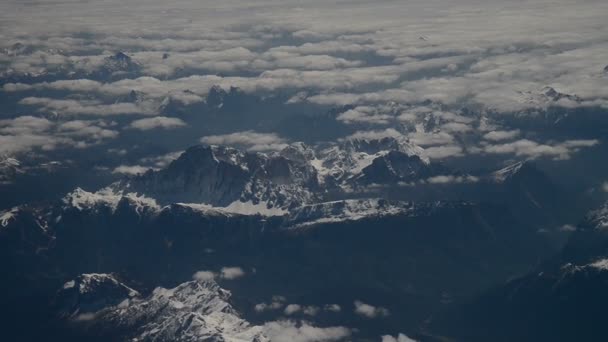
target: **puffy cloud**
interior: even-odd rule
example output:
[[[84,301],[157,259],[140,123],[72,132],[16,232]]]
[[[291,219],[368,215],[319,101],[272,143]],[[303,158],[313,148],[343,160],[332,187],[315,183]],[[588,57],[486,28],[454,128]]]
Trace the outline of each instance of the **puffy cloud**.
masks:
[[[151,111],[132,103],[122,103],[104,104],[98,101],[88,100],[79,101],[73,100],[56,99],[41,97],[27,97],[19,101],[20,104],[32,106],[37,106],[41,107],[38,111],[58,113],[60,115],[94,115],[98,116],[113,115],[150,114]]]
[[[577,230],[577,228],[575,225],[569,224],[564,224],[558,228],[559,231],[566,232],[573,232]]]
[[[522,139],[509,143],[493,145],[486,145],[482,150],[483,152],[491,154],[513,154],[520,156],[531,158],[548,157],[555,159],[569,159],[571,155],[582,148],[589,147],[599,144],[599,140],[568,140],[558,143],[550,144],[546,143],[538,143],[534,141],[526,139]]]
[[[400,333],[395,337],[394,337],[390,335],[383,335],[382,338],[382,342],[416,342],[416,340],[410,338],[404,334]]]
[[[287,146],[287,140],[280,137],[274,133],[259,133],[252,131],[245,131],[243,132],[239,132],[221,135],[212,135],[204,137],[200,139],[201,143],[216,145],[235,145],[244,147],[251,151],[262,151],[281,150]]]
[[[410,140],[417,145],[422,146],[445,145],[454,143],[455,140],[453,135],[446,132],[440,131],[438,132],[412,132],[407,135]]]
[[[312,316],[316,316],[320,310],[320,308],[316,306],[307,306],[305,307],[304,307],[302,312],[306,315]]]
[[[173,161],[177,159],[184,151],[176,151],[157,156],[141,158],[139,161],[144,164],[148,164],[155,168],[163,168],[169,165]]]
[[[442,125],[441,128],[446,131],[450,132],[461,133],[469,132],[473,130],[473,128],[469,125],[463,123],[457,122],[451,122]]]
[[[48,130],[53,126],[52,122],[44,118],[37,117],[26,115],[12,119],[0,120],[0,134],[6,134],[15,135],[35,133],[40,133],[44,132]]]
[[[271,340],[275,342],[314,342],[337,341],[349,337],[352,333],[350,329],[341,326],[333,327],[316,327],[307,322],[302,322],[298,323],[290,320],[269,322],[263,325],[264,334]]]
[[[442,175],[431,177],[425,180],[432,184],[444,184],[465,183],[475,183],[479,181],[479,178],[474,176],[463,176]]]
[[[492,131],[485,134],[484,134],[483,138],[487,140],[496,141],[509,140],[517,137],[520,135],[521,131],[517,129],[517,130],[502,131],[498,130]]]
[[[363,316],[367,318],[372,318],[388,316],[390,313],[388,309],[382,307],[378,307],[368,304],[364,303],[358,300],[354,302],[355,309],[354,312],[359,315]]]
[[[344,112],[337,116],[337,120],[342,121],[347,124],[356,123],[386,124],[394,117],[391,115],[378,113],[376,108],[368,106],[360,106],[353,109],[348,110]]]
[[[220,276],[222,279],[226,279],[231,280],[240,278],[246,275],[243,269],[239,267],[223,267],[220,271]]]
[[[142,174],[149,170],[150,168],[138,165],[121,165],[113,169],[112,173],[116,174],[133,175]]]
[[[302,309],[302,307],[300,305],[296,304],[290,304],[285,307],[284,312],[287,315],[291,315],[301,311]]]
[[[73,120],[62,123],[57,126],[57,130],[62,134],[74,137],[82,137],[95,140],[112,139],[117,138],[119,134],[116,130],[108,129],[111,125],[104,121],[98,120]]]
[[[602,188],[603,191],[608,193],[608,181],[603,183],[601,188]]]
[[[169,118],[171,117],[157,116],[159,117],[146,118],[133,121],[129,126],[131,128],[144,131],[158,128],[163,129],[172,129],[186,126],[187,124],[182,120],[178,118]]]
[[[333,312],[340,312],[341,310],[341,309],[340,305],[336,304],[328,304],[324,306],[324,310],[326,311]]]
[[[108,128],[112,125],[102,120],[84,121],[78,120],[59,123],[43,118],[26,115],[11,119],[0,120],[0,152],[10,154],[21,153],[30,151],[34,149],[39,149],[47,151],[53,150],[61,146],[77,148],[84,148],[101,142],[105,140],[113,139],[119,136],[118,132]]]
[[[216,275],[214,272],[210,271],[197,271],[197,272],[193,274],[192,278],[195,280],[202,281],[206,281],[215,279]]]
[[[346,139],[371,139],[369,140],[377,139],[381,139],[387,137],[401,137],[404,135],[392,128],[388,128],[384,130],[358,131],[346,137]]]
[[[257,312],[262,312],[270,310],[277,310],[281,308],[284,304],[286,300],[286,298],[282,296],[276,295],[272,297],[272,301],[268,304],[269,303],[260,303],[255,305],[254,310]]]
[[[424,149],[424,153],[431,159],[442,159],[462,156],[464,154],[462,147],[455,145],[446,145],[444,146],[438,146],[428,147]]]

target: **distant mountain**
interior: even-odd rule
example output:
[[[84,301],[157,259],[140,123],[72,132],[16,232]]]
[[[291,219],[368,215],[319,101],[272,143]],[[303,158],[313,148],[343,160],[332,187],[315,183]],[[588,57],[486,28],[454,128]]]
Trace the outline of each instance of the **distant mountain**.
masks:
[[[19,300],[27,307],[41,306],[40,312],[45,312],[44,305],[59,287],[82,273],[101,273],[116,272],[138,286],[126,286],[139,292],[159,286],[170,288],[187,281],[198,270],[219,270],[225,266],[240,266],[246,275],[230,285],[239,298],[241,312],[252,312],[254,305],[276,294],[288,294],[291,301],[320,306],[334,302],[346,308],[364,296],[390,310],[391,315],[369,326],[360,334],[378,337],[381,332],[406,328],[414,329],[434,312],[523,272],[547,254],[543,238],[514,219],[505,208],[461,202],[407,203],[376,199],[337,201],[295,208],[282,215],[243,214],[225,209],[193,204],[160,205],[153,199],[131,194],[116,195],[109,191],[94,193],[78,190],[51,207],[21,207],[1,215],[7,224],[0,229],[0,270],[7,276],[0,289],[11,296],[0,298],[7,305]],[[335,324],[356,327],[361,317],[347,312]],[[107,316],[117,318],[108,322],[119,331],[126,317],[118,309]],[[31,303],[25,299],[33,293],[33,286],[44,299]],[[135,322],[128,326],[141,334],[149,330]],[[60,309],[64,317],[74,317],[75,308]],[[109,295],[101,295],[113,304],[119,300]],[[121,296],[131,291],[121,286]],[[147,300],[154,302],[161,299],[153,297]],[[13,320],[21,317],[13,312]]]
[[[437,326],[442,326],[449,335],[468,341],[485,341],[490,338],[497,341],[581,340],[590,341],[605,341],[608,337],[608,330],[603,322],[603,313],[608,303],[608,237],[606,228],[608,220],[608,202],[603,207],[590,213],[571,237],[568,243],[560,253],[529,274],[509,282],[490,291],[459,310]],[[485,327],[479,330],[480,325]]]
[[[491,193],[492,201],[506,203],[517,216],[538,227],[538,229],[553,230],[566,223],[574,222],[584,213],[577,203],[575,196],[562,189],[557,185],[531,161],[523,161],[509,165],[504,168],[494,172],[490,176],[490,181],[494,183],[494,189]]]
[[[115,191],[141,193],[165,203],[201,203],[221,207],[250,205],[268,209],[277,208],[284,209],[321,201],[326,192],[340,193],[349,192],[354,188],[374,183],[383,184],[421,180],[438,173],[440,169],[433,167],[422,149],[401,138],[384,138],[368,140],[358,139],[349,140],[330,146],[310,147],[301,143],[294,143],[277,153],[252,153],[221,146],[197,146],[189,149],[165,169],[144,174],[111,186]]]
[[[275,295],[286,295],[289,301],[322,308],[329,303],[351,308],[363,296],[392,313],[372,324],[361,324],[362,317],[352,309],[348,313],[316,323],[358,327],[360,336],[373,339],[387,332],[414,331],[435,314],[527,272],[554,251],[543,234],[539,233],[535,221],[517,211],[518,201],[539,212],[547,210],[552,184],[532,164],[522,163],[480,176],[462,175],[430,161],[421,149],[404,138],[352,139],[328,145],[310,146],[296,142],[275,153],[255,153],[222,146],[194,146],[165,168],[126,178],[93,193],[77,188],[55,202],[17,206],[0,212],[0,270],[7,278],[0,285],[0,305],[13,307],[22,302],[23,309],[3,318],[22,333],[62,336],[71,330],[71,320],[88,311],[103,312],[102,316],[88,315],[79,318],[96,318],[74,334],[85,339],[101,331],[132,337],[157,335],[167,341],[196,332],[214,334],[210,315],[221,315],[194,305],[171,309],[172,297],[149,292],[159,286],[176,295],[183,290],[206,293],[210,284],[188,283],[197,270],[218,271],[227,266],[239,266],[244,275],[239,281],[219,283],[235,294],[235,308],[248,322],[261,323],[253,307]],[[405,193],[439,188],[433,201],[372,198],[368,190],[385,187]],[[468,187],[478,200],[438,200],[454,186]],[[41,314],[32,318],[44,328],[33,333],[20,325],[34,308]],[[256,333],[240,324],[241,330],[222,330],[218,336]],[[268,319],[280,319],[282,311],[264,313]],[[127,308],[120,306],[132,292],[135,299]],[[60,300],[54,303],[56,289],[64,286]],[[102,292],[78,292],[82,288],[96,287]],[[495,196],[480,194],[480,188],[490,188]],[[84,274],[115,274],[115,276],[80,276]],[[241,318],[227,317],[228,323]]]

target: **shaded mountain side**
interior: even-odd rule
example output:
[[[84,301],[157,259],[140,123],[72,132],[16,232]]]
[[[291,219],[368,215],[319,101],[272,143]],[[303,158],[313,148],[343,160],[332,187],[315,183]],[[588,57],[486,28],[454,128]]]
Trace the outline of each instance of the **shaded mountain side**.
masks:
[[[362,296],[370,297],[393,313],[387,318],[366,326],[362,333],[376,336],[381,332],[416,327],[437,310],[480,292],[487,287],[523,273],[549,253],[544,240],[513,218],[505,208],[459,202],[383,204],[384,213],[372,206],[369,212],[349,206],[328,210],[322,216],[299,217],[297,226],[289,216],[264,217],[260,215],[242,215],[178,205],[161,208],[125,196],[116,204],[100,201],[87,205],[73,201],[48,210],[29,208],[15,213],[0,232],[2,273],[8,275],[0,291],[12,298],[25,298],[32,287],[37,286],[42,297],[51,295],[61,284],[82,273],[119,273],[146,292],[157,286],[172,287],[189,279],[198,270],[217,270],[226,266],[239,266],[247,273],[240,281],[225,284],[246,304],[240,309],[251,310],[254,304],[277,294],[284,294],[295,300],[329,300],[348,307]],[[350,314],[337,324],[356,324],[360,317]]]
[[[561,252],[526,275],[496,287],[467,304],[460,307],[433,323],[434,330],[463,341],[486,341],[490,339],[498,341],[537,341],[542,340],[565,341],[570,340],[605,341],[608,337],[608,330],[604,322],[604,313],[608,301],[608,235],[605,229],[608,221],[608,203],[603,207],[590,213],[580,225]]]

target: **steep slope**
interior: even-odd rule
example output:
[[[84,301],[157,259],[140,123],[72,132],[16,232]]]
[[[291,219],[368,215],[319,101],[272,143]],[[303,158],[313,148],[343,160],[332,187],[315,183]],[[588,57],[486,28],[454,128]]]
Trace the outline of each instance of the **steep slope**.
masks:
[[[241,318],[234,308],[228,302],[231,293],[223,289],[212,280],[195,280],[181,284],[172,289],[156,288],[148,297],[143,297],[136,291],[118,281],[114,276],[106,274],[84,274],[66,283],[58,294],[56,301],[75,326],[96,337],[104,336],[109,339],[116,340],[151,341],[224,341],[263,342],[268,340],[263,334],[261,326],[253,326]]]
[[[489,200],[509,206],[515,215],[539,229],[554,230],[563,224],[575,222],[585,213],[577,203],[576,198],[558,186],[531,161],[523,161],[512,164],[492,173],[489,178],[491,189]]]
[[[317,185],[316,171],[308,164],[276,154],[247,153],[231,148],[216,146],[198,146],[189,149],[165,169],[155,172],[150,172],[117,185],[116,189],[138,192],[154,198],[164,203],[203,203],[221,207],[225,207],[235,202],[249,202],[255,205],[261,203],[268,208],[281,208],[310,202]]]
[[[601,208],[590,213],[586,219],[572,236],[562,252],[529,274],[509,282],[490,291],[437,324],[452,336],[464,341],[484,341],[489,339],[501,341],[577,340],[594,341],[605,341],[608,335],[603,316],[608,300],[608,236],[605,228],[608,221],[608,203]]]

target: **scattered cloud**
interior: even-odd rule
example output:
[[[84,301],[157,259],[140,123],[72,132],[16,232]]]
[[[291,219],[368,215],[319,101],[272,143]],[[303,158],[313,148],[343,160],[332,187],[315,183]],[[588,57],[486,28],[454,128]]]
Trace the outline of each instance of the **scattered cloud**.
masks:
[[[381,139],[387,137],[402,137],[403,135],[395,129],[391,128],[386,128],[388,129],[382,130],[358,131],[346,137],[346,139],[370,139],[368,140]]]
[[[316,306],[307,306],[305,307],[304,307],[302,312],[306,315],[312,316],[316,316],[320,310],[320,308]]]
[[[353,332],[348,328],[339,326],[333,327],[316,327],[307,322],[297,322],[289,320],[266,322],[263,327],[264,333],[269,339],[275,342],[317,342],[336,341],[341,340],[350,336]]]
[[[173,118],[160,116],[158,117],[146,118],[133,121],[129,126],[131,128],[144,131],[154,129],[173,129],[183,127],[187,125],[184,121],[178,118]]]
[[[291,315],[300,312],[302,308],[300,305],[296,304],[290,304],[285,307],[284,312],[287,315]]]
[[[416,342],[416,340],[410,338],[404,334],[400,333],[395,337],[394,337],[390,335],[386,335],[382,336],[382,342]]]
[[[203,281],[214,280],[216,276],[216,275],[214,272],[210,271],[199,271],[195,273],[194,273],[192,277],[194,280]]]
[[[324,306],[324,310],[326,311],[335,312],[340,312],[341,310],[341,309],[340,305],[336,304],[328,304]]]
[[[354,302],[355,310],[354,312],[359,315],[363,316],[367,318],[373,318],[389,316],[390,314],[389,310],[385,308],[381,307],[377,307],[369,304],[364,303],[358,300]]]
[[[428,147],[424,149],[424,153],[431,159],[435,159],[436,160],[448,158],[459,157],[465,154],[461,146],[454,145],[446,145],[444,146],[438,146]]]
[[[492,145],[487,145],[481,149],[483,152],[491,154],[512,154],[523,157],[532,158],[547,157],[559,160],[569,159],[572,154],[579,151],[582,148],[591,147],[599,144],[599,140],[568,140],[557,143],[540,143],[526,139],[521,139],[516,141],[508,143]]]
[[[487,140],[496,141],[509,140],[517,137],[520,135],[521,131],[517,129],[518,130],[503,131],[495,130],[484,134],[483,138]]]
[[[136,165],[121,165],[113,169],[112,173],[116,174],[131,175],[143,174],[149,170],[150,168],[144,166]]]
[[[444,184],[467,183],[475,183],[479,181],[478,177],[467,175],[469,176],[463,176],[443,175],[431,177],[426,180],[429,184]]]
[[[220,276],[222,279],[226,279],[230,280],[237,279],[242,277],[246,274],[242,268],[238,267],[223,267],[220,271]]]
[[[239,132],[221,135],[212,135],[204,137],[199,140],[203,143],[213,145],[228,145],[244,147],[248,150],[257,152],[260,151],[266,151],[281,150],[287,146],[287,140],[280,137],[274,133],[259,133],[252,131],[245,131],[243,132]]]

